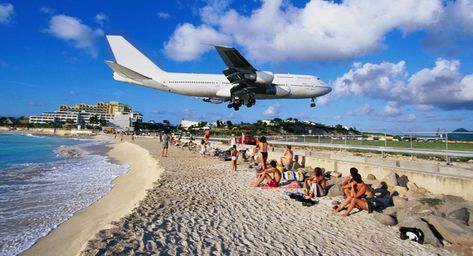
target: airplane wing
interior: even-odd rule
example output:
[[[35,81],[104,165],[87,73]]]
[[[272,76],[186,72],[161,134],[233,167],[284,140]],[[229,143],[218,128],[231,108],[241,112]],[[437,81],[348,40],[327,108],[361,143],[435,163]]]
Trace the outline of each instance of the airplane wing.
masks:
[[[272,85],[274,75],[272,72],[256,70],[234,47],[214,46],[227,67],[223,72],[228,80],[233,86],[230,91],[230,102],[229,107],[233,107],[236,111],[243,104],[249,107],[255,104],[256,100],[256,91],[257,91]]]
[[[245,84],[249,86],[259,86],[264,85],[271,84],[274,78],[273,72],[261,71],[254,68],[235,48],[222,46],[214,46],[227,67],[227,69],[223,70],[223,74],[226,76],[230,83],[235,84]]]
[[[251,64],[234,48],[221,46],[214,46],[221,57],[222,59],[229,68],[238,68],[251,70],[255,70]]]

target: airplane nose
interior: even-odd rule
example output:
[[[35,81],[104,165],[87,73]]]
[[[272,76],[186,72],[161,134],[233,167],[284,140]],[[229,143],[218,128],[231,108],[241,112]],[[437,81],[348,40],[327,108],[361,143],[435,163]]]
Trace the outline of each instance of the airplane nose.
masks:
[[[331,92],[332,90],[332,88],[330,87],[325,87],[323,91],[323,95],[325,95]]]

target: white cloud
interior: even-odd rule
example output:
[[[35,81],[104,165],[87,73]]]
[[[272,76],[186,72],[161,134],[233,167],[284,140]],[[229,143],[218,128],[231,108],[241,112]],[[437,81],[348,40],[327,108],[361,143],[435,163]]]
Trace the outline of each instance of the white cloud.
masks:
[[[107,22],[109,21],[109,17],[103,13],[98,13],[94,18],[95,22],[101,26],[102,26]]]
[[[278,116],[280,112],[279,107],[280,109],[280,104],[276,103],[268,107],[263,113],[263,115],[269,118],[277,117]]]
[[[351,70],[336,79],[333,85],[334,93],[332,97],[353,95],[366,96],[377,99],[382,99],[398,103],[408,104],[421,106],[425,109],[429,106],[433,106],[444,109],[473,109],[473,74],[462,77],[459,72],[460,62],[455,60],[451,61],[438,58],[433,68],[425,68],[409,76],[405,66],[405,62],[401,60],[398,64],[384,62],[380,64],[375,64],[367,63],[363,65],[356,63]],[[393,103],[385,109],[386,113],[394,113]]]
[[[399,117],[398,120],[398,121],[405,122],[412,122],[416,121],[417,118],[415,114],[414,113],[410,113],[410,114],[403,116]]]
[[[399,107],[397,102],[393,101],[389,101],[383,109],[381,113],[380,114],[384,116],[390,116],[388,117],[397,116],[401,114],[401,110]]]
[[[100,29],[93,30],[88,26],[84,24],[78,19],[74,17],[63,15],[55,15],[50,19],[49,26],[46,30],[47,32],[56,37],[71,43],[75,48],[86,50],[92,57],[96,58],[98,53],[96,42],[98,38],[103,36],[104,32]]]
[[[14,6],[12,4],[8,3],[1,3],[0,6],[0,23],[4,23],[5,24],[10,23],[12,19],[15,12],[14,10]]]
[[[168,19],[172,16],[168,13],[166,12],[157,12],[156,14],[159,18],[164,19]]]
[[[195,59],[205,52],[209,51],[213,47],[209,44],[226,44],[230,41],[227,35],[220,33],[211,27],[204,25],[197,27],[188,23],[180,24],[164,47],[165,53],[171,58],[180,61],[186,61]]]
[[[310,60],[334,60],[351,58],[378,50],[383,47],[385,35],[394,30],[400,30],[405,33],[428,28],[436,24],[440,24],[446,8],[440,0],[406,0],[402,1],[380,0],[376,1],[366,0],[347,0],[340,3],[332,1],[311,0],[302,8],[292,6],[288,1],[278,0],[264,0],[261,6],[251,11],[249,15],[244,15],[233,9],[228,10],[228,3],[217,5],[212,1],[206,6],[200,9],[201,23],[196,27],[209,26],[215,33],[228,35],[232,42],[242,45],[251,57],[260,60],[282,61],[287,59]],[[194,33],[181,34],[183,25],[179,25],[166,45],[170,47],[180,41],[191,42],[198,36]],[[184,59],[188,60],[196,58],[206,50],[198,47],[199,52]],[[463,16],[468,17],[468,12],[460,8]],[[173,39],[179,37],[179,41]],[[183,53],[187,52],[184,47]]]
[[[367,104],[365,104],[353,110],[348,112],[349,115],[356,116],[360,116],[372,114],[374,111],[374,109],[369,106],[371,105]]]
[[[55,13],[55,10],[51,8],[45,6],[42,6],[42,8],[41,6],[39,10],[41,10],[39,11],[45,14],[51,14]]]

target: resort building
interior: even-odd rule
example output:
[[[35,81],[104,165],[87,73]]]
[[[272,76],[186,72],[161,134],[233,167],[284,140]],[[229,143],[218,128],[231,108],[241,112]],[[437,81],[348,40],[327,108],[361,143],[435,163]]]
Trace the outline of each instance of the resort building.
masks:
[[[82,112],[81,111],[92,113],[110,114],[114,114],[118,112],[123,113],[128,113],[132,112],[132,108],[129,105],[117,102],[118,101],[111,101],[107,103],[100,101],[94,105],[90,105],[83,103],[81,103],[75,106],[60,105],[59,110],[60,111]]]
[[[88,125],[95,126],[99,123],[91,123],[95,116],[97,121],[105,123],[107,127],[120,128],[120,129],[129,130],[133,128],[137,123],[141,123],[143,119],[143,115],[138,112],[133,112],[131,106],[114,101],[108,102],[110,103],[99,102],[95,105],[89,105],[82,103],[75,106],[70,106],[62,105],[59,107],[59,111],[45,112],[40,115],[34,115],[29,117],[29,123],[34,124],[62,123],[84,127]]]
[[[186,130],[190,127],[194,125],[196,126],[200,123],[196,121],[185,120],[181,120],[180,127],[185,130]]]

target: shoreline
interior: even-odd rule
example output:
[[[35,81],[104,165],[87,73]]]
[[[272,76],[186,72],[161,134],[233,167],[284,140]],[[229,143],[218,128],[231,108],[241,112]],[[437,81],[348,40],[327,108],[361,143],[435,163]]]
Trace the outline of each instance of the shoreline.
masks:
[[[112,141],[110,145],[110,149],[107,153],[113,163],[117,163],[121,165],[129,165],[127,172],[112,181],[114,185],[112,189],[104,196],[89,206],[77,212],[69,219],[51,231],[45,236],[41,238],[31,247],[19,255],[79,255],[89,240],[93,238],[96,233],[103,229],[110,228],[113,221],[117,221],[131,212],[145,196],[147,190],[153,187],[153,183],[159,180],[160,175],[163,171],[158,162],[148,151],[137,145],[126,141],[121,143]]]

